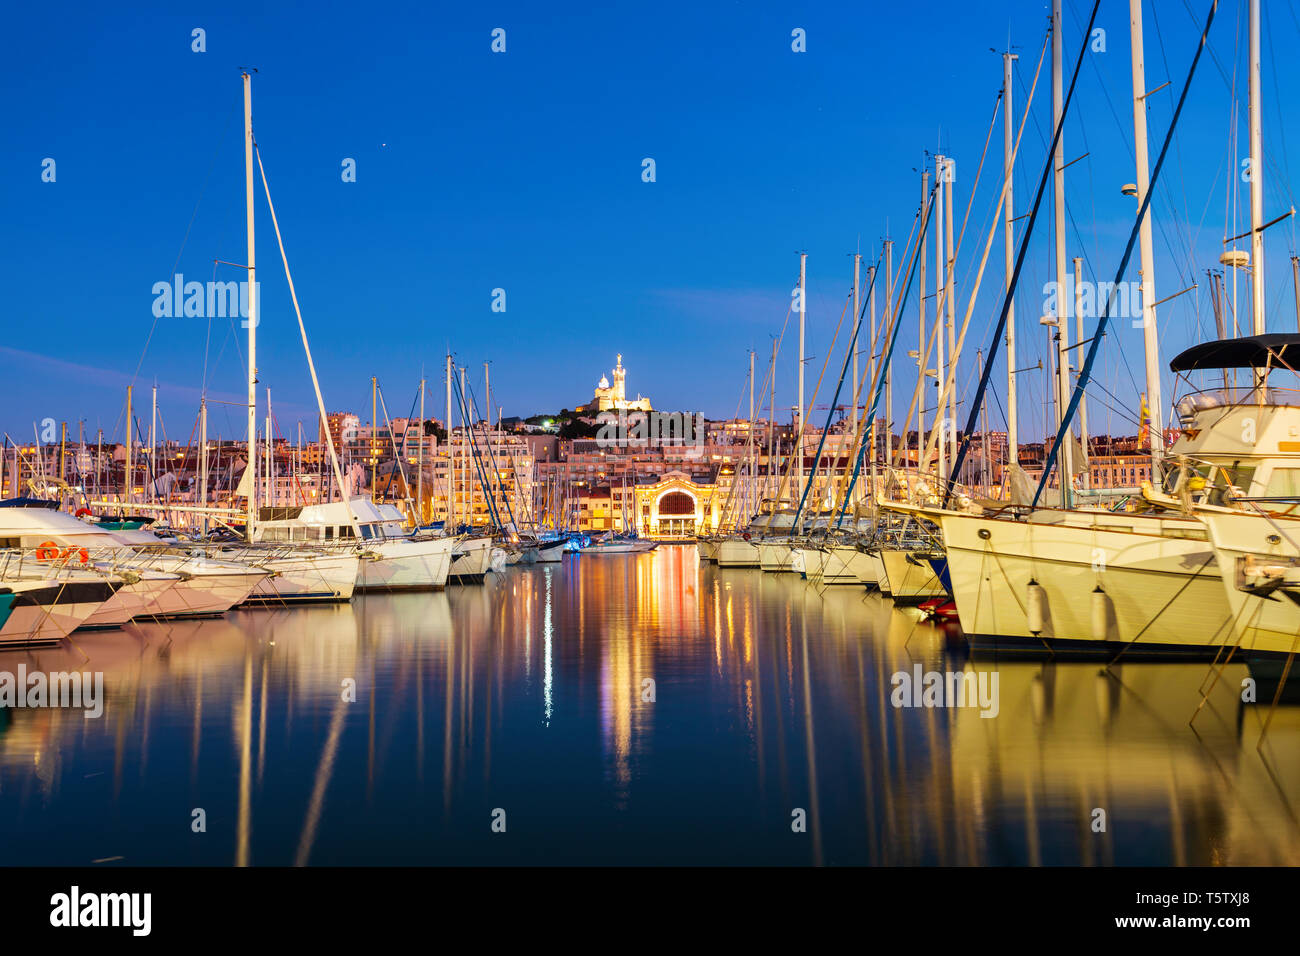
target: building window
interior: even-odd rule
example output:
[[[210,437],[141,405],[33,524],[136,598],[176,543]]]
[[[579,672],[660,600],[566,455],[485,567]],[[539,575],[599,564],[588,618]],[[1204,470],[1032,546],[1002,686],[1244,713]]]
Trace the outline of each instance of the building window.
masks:
[[[659,502],[659,515],[694,515],[696,502],[691,496],[683,492],[675,491],[664,495]]]

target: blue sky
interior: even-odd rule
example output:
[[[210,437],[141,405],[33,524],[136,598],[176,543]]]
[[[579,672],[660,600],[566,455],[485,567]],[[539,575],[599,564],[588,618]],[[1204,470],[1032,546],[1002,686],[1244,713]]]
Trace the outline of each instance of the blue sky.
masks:
[[[214,401],[241,401],[243,332],[225,319],[154,318],[152,286],[178,272],[203,283],[214,277],[213,259],[245,262],[240,67],[254,67],[254,122],[328,405],[369,415],[370,376],[378,375],[392,416],[408,412],[422,371],[429,380],[428,414],[443,415],[442,362],[448,346],[482,389],[482,363],[491,362],[494,401],[510,416],[574,406],[623,352],[630,387],[663,407],[730,416],[742,398],[750,348],[757,350],[760,381],[804,251],[808,252],[809,393],[849,290],[854,249],[872,262],[888,229],[901,249],[917,208],[926,149],[956,157],[959,226],[1001,84],[1001,49],[1017,46],[1016,112],[1023,106],[1047,23],[1045,4],[999,0],[983,3],[821,5],[774,3],[453,6],[424,4],[21,5],[5,15],[6,148],[0,154],[0,261],[9,315],[0,345],[4,430],[30,440],[32,421],[49,417],[121,437],[125,385],[134,380],[142,407],[156,379],[168,437],[189,437],[203,386]],[[1162,360],[1213,333],[1204,269],[1216,265],[1223,237],[1249,227],[1246,185],[1232,171],[1245,153],[1244,1],[1221,8],[1156,200],[1156,297],[1201,285],[1160,309]],[[1066,134],[1069,255],[1086,255],[1085,271],[1111,280],[1136,207],[1118,188],[1133,179],[1127,2],[1103,0],[1104,51],[1089,53]],[[271,388],[280,430],[314,432],[314,400],[268,213],[259,194],[260,381]],[[1292,206],[1287,143],[1297,135],[1278,105],[1295,96],[1295,66],[1285,55],[1300,39],[1294,13],[1271,4],[1264,45],[1266,218]],[[1168,0],[1146,14],[1147,87],[1172,83],[1149,99],[1153,163],[1208,4]],[[1141,334],[1124,322],[1103,348],[1093,430],[1129,433],[1142,373]],[[1017,304],[1025,320],[1018,365],[1032,365],[1045,354],[1041,288],[1051,277],[1050,203],[1041,216]],[[960,321],[996,198],[1002,140],[997,126],[957,267]],[[1291,222],[1270,229],[1266,278],[1270,332],[1294,328]],[[1016,173],[1017,214],[1027,210],[1050,136],[1049,74],[1045,65]],[[1003,278],[999,235],[978,302],[961,374],[964,394],[973,392],[974,349],[987,347]],[[1067,0],[1065,29],[1067,81],[1090,7]],[[778,362],[777,405],[792,404],[796,362],[791,334]],[[1021,377],[1021,418],[1036,422],[1043,412],[1042,373]],[[211,431],[242,435],[242,409],[214,404]],[[900,367],[895,400],[900,420],[913,383]],[[915,346],[915,318],[905,323],[898,355]],[[1229,89],[1235,71],[1242,112],[1234,124]],[[491,30],[506,29],[506,53],[491,52]],[[492,313],[492,289],[506,289],[507,312]],[[806,30],[807,53],[791,51],[792,29]],[[641,182],[643,158],[655,159],[657,182]],[[206,31],[206,53],[191,51],[193,28]],[[343,159],[356,160],[356,183],[341,180]],[[44,158],[56,160],[56,181],[41,181]],[[220,266],[214,278],[238,281],[238,269]]]

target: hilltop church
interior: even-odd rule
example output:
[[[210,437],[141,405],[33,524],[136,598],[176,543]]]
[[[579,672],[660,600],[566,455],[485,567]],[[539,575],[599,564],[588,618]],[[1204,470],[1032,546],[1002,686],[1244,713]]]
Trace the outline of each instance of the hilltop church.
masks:
[[[633,411],[648,412],[652,411],[650,400],[639,395],[633,401],[626,398],[625,383],[626,371],[622,365],[620,352],[617,357],[616,365],[613,371],[613,383],[603,375],[594,391],[592,401],[575,409],[578,413],[587,414],[610,411]]]

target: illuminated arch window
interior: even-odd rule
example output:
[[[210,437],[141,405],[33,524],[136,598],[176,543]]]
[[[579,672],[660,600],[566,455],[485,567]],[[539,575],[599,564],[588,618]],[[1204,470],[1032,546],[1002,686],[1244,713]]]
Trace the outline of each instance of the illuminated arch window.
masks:
[[[695,500],[688,494],[679,491],[675,491],[666,494],[659,500],[658,511],[660,515],[695,515]]]

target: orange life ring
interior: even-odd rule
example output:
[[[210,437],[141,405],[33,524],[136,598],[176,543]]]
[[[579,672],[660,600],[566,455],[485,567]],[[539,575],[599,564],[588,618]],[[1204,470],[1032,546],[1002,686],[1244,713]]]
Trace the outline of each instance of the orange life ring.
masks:
[[[86,548],[68,547],[58,556],[64,559],[68,559],[76,552],[80,563],[84,564],[88,563],[88,552]]]
[[[35,554],[37,560],[55,560],[59,555],[59,551],[57,545],[51,541],[46,541],[37,547]]]
[[[83,507],[76,510],[75,517],[79,518],[93,515],[90,509]]]

